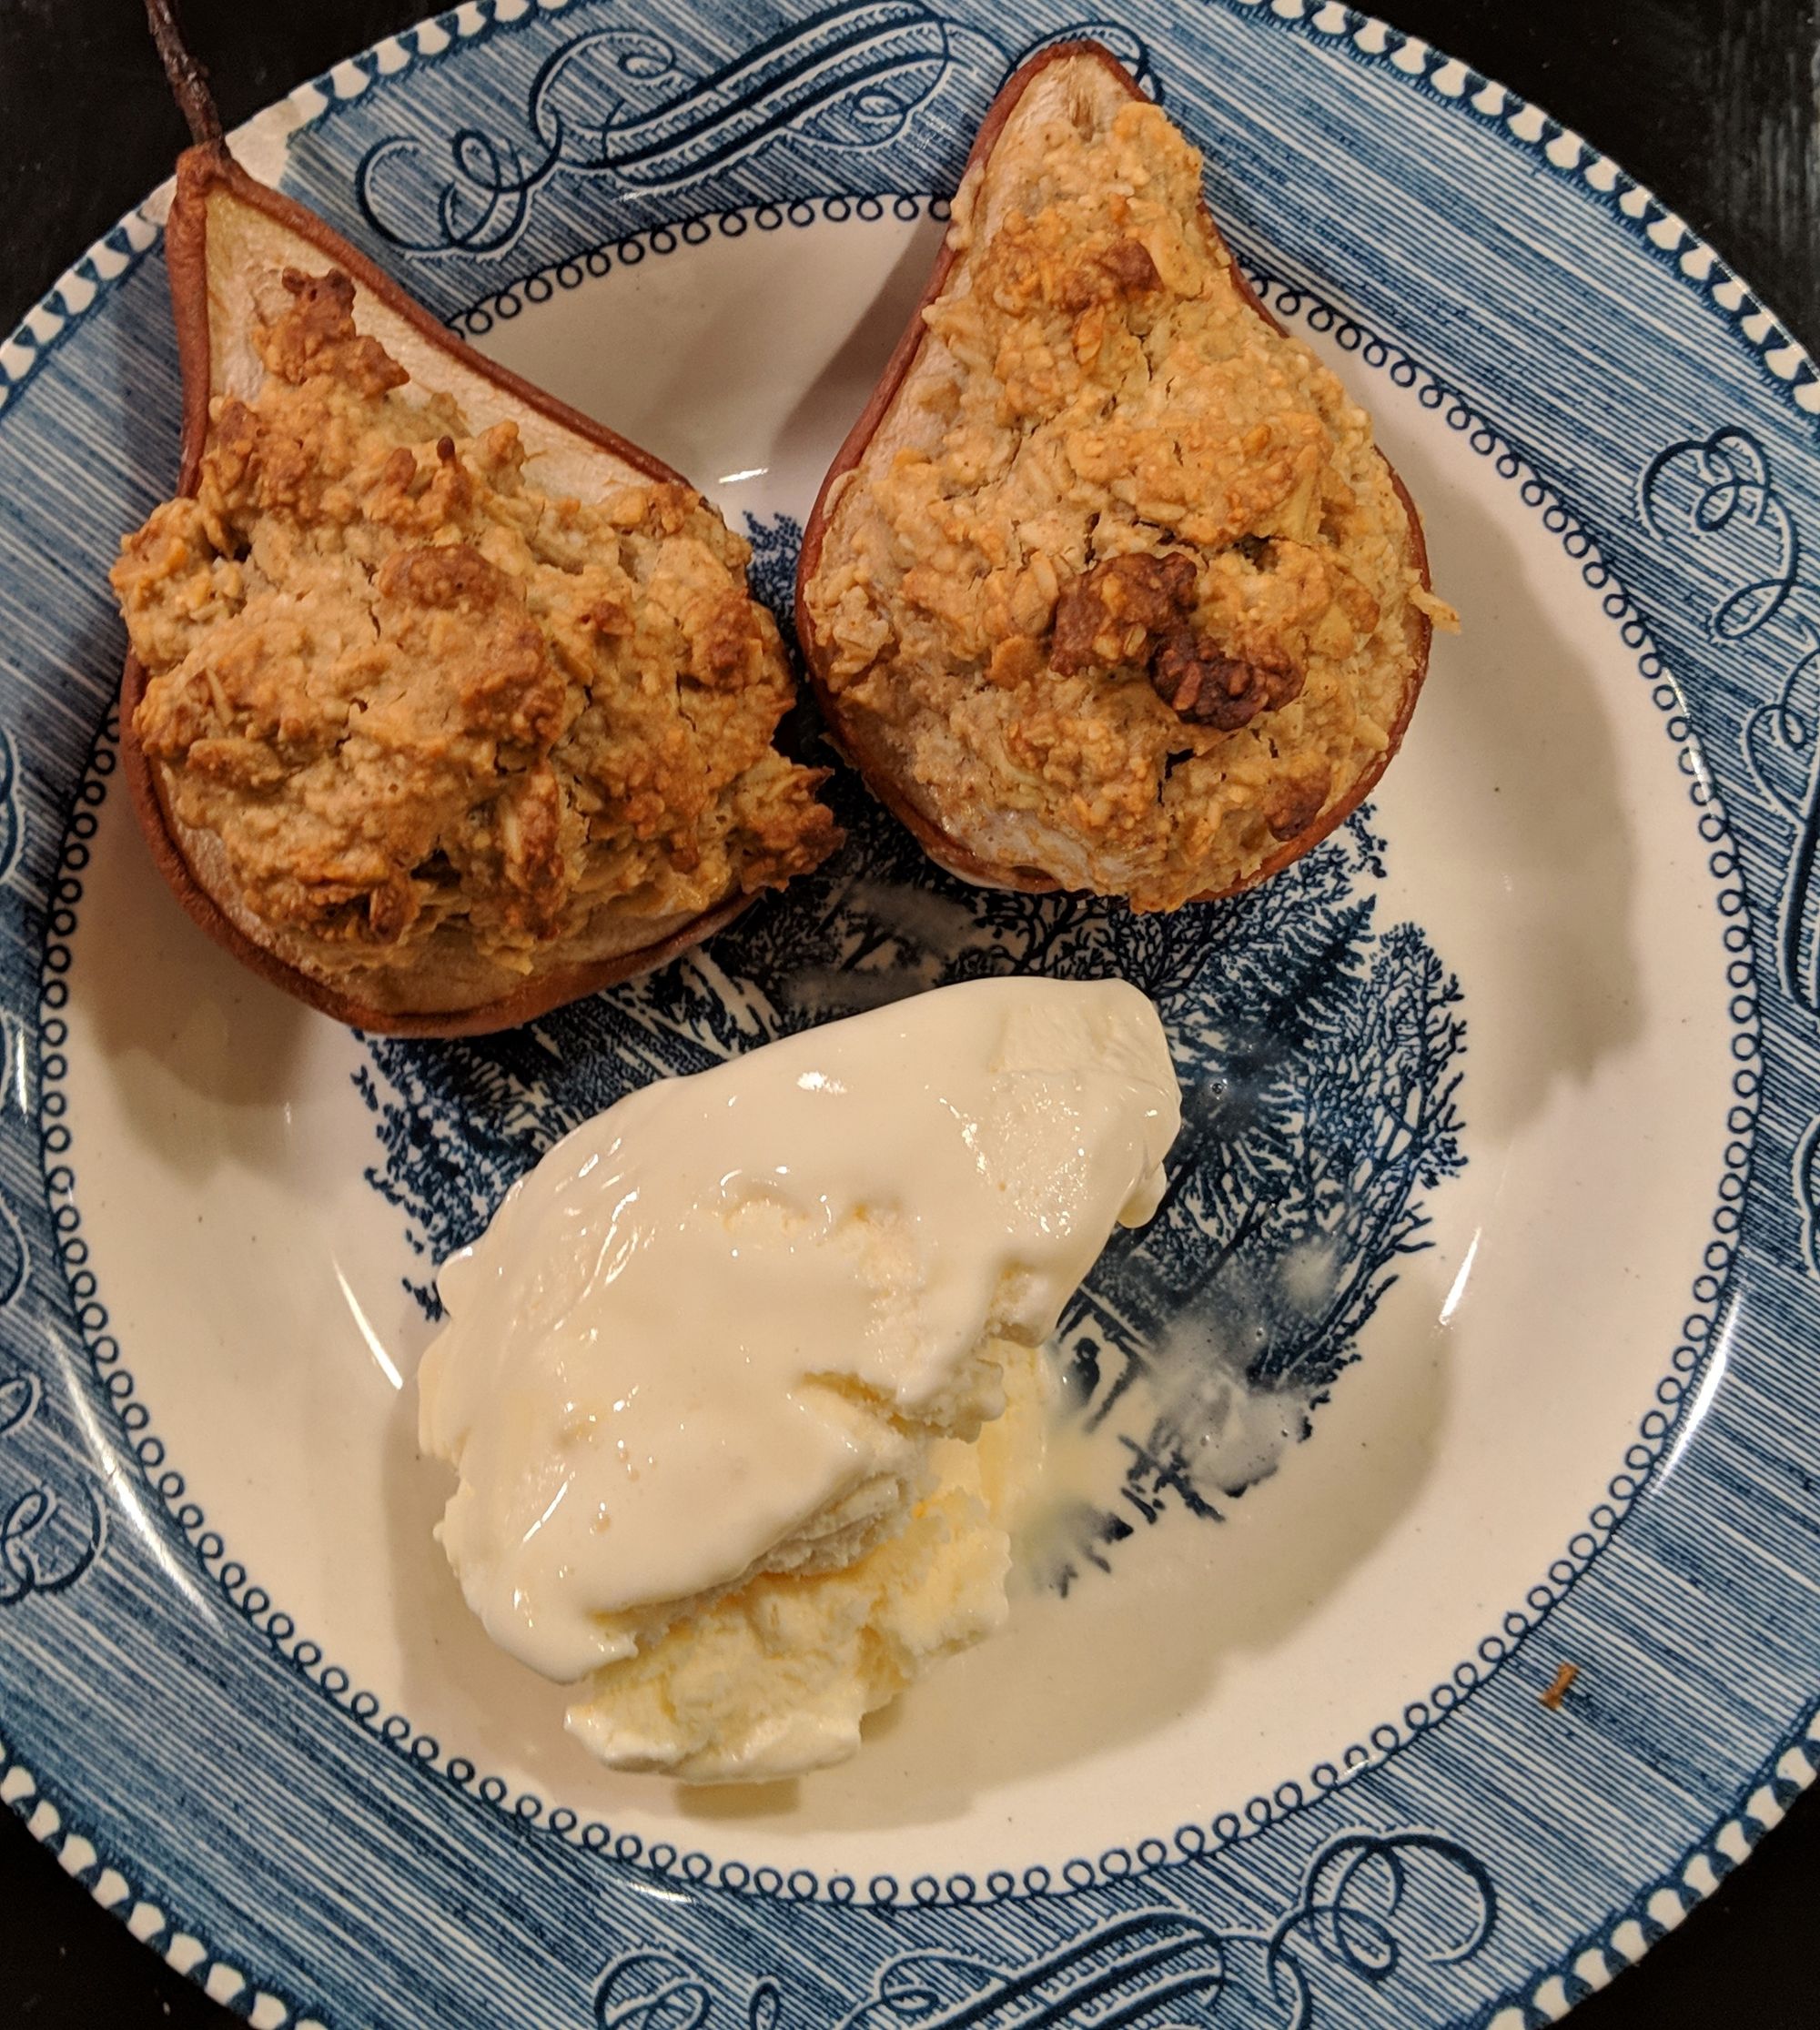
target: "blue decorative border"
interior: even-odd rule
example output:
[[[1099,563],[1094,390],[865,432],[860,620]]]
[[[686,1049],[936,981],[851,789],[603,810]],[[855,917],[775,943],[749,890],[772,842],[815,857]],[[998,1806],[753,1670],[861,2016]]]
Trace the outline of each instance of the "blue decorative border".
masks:
[[[1709,244],[1613,160],[1541,107],[1424,41],[1335,0],[1216,0],[1218,4],[1344,52],[1373,71],[1386,66],[1420,96],[1535,157],[1543,173],[1596,192],[1616,226],[1662,266],[1675,271],[1733,327],[1767,386],[1785,395],[1803,415],[1820,417],[1820,369],[1787,328]],[[295,135],[331,119],[337,109],[469,42],[565,11],[571,0],[472,0],[346,59],[279,101]],[[78,320],[158,242],[161,230],[149,203],[130,212],[59,278],[0,348],[0,410]]]
[[[1361,79],[1414,87],[1421,100],[1473,116],[1472,127],[1492,131],[1502,147],[1521,146],[1548,180],[1597,194],[1604,216],[1663,272],[1691,287],[1694,299],[1712,309],[1751,363],[1758,393],[1788,401],[1798,423],[1820,412],[1820,374],[1785,330],[1713,252],[1613,165],[1532,106],[1417,42],[1338,5],[1311,7],[1294,0],[1216,0],[1216,11],[1251,17],[1343,54]],[[1796,1729],[1735,1794],[1735,1813],[1660,1884],[1581,1941],[1553,1974],[1522,1985],[1521,1999],[1475,2018],[1506,2027],[1556,2015],[1587,1985],[1596,1985],[1610,1960],[1633,1958],[1676,1905],[1708,1893],[1726,1862],[1743,1856],[1792,1792],[1813,1779],[1820,1722]],[[0,351],[0,411],[6,407],[80,320],[136,268],[157,233],[143,211],[130,216],[64,278]],[[324,127],[338,101],[359,97],[374,83],[494,27],[494,10],[470,5],[345,65],[292,96],[285,112],[294,126]],[[500,0],[496,25],[507,26],[560,11],[564,0]],[[1702,1367],[1696,1349],[1684,1377],[1664,1379],[1684,1398]]]
[[[1711,1894],[1820,1774],[1820,1706],[1804,1725],[1780,1743],[1712,1832],[1687,1850],[1675,1870],[1640,1889],[1629,1904],[1574,1942],[1552,1966],[1517,1992],[1477,2010],[1461,2030],[1533,2030],[1534,2024],[1557,2020],[1642,1955]],[[98,1850],[71,1806],[43,1789],[35,1772],[0,1743],[0,1799],[104,1909],[111,1910],[141,1942],[258,2030],[326,2030],[325,2023],[265,1987],[255,1987],[241,1967],[182,1924],[163,1892],[136,1893],[126,1871],[131,1860]],[[598,2024],[625,2023],[607,2007],[628,2000],[629,1975],[659,1972],[664,1990],[700,1985],[700,1974],[661,1954],[624,1954],[603,1968],[595,1988]],[[1480,1870],[1489,1899],[1487,1930],[1494,1918],[1494,1889]],[[1334,1848],[1361,1835],[1338,1835],[1320,1858],[1329,1860]],[[1307,1894],[1289,1915],[1305,1914]]]
[[[1675,1868],[1640,1888],[1629,1902],[1569,1944],[1552,1966],[1476,2013],[1460,2030],[1532,2030],[1538,2022],[1554,2022],[1631,1964],[1703,1903],[1750,1853],[1763,1835],[1780,1823],[1797,1797],[1820,1776],[1820,1703],[1803,1723],[1788,1733],[1731,1800],[1720,1821],[1684,1851]]]
[[[136,1869],[133,1859],[99,1848],[83,1827],[86,1823],[75,1801],[43,1785],[33,1767],[11,1754],[0,1740],[0,1802],[11,1807],[29,1833],[55,1854],[65,1873],[82,1884],[101,1907],[113,1913],[143,1944],[158,1953],[174,1970],[193,1979],[211,1998],[247,2020],[257,2030],[280,2030],[288,2023],[297,2030],[326,2030],[318,2017],[254,1981],[235,1960],[225,1957],[173,1914],[171,1897],[143,1884],[137,1890],[126,1870]]]
[[[660,258],[719,238],[738,239],[750,229],[769,234],[786,225],[802,229],[821,221],[872,223],[882,220],[888,207],[895,221],[908,224],[925,217],[943,222],[951,215],[946,197],[903,193],[825,196],[784,205],[763,204],[705,216],[625,235],[610,243],[544,267],[506,283],[450,320],[452,327],[471,342],[480,343],[499,322],[511,322],[527,307],[545,303],[559,290],[573,290],[588,279],[603,279],[616,268],[637,268],[648,255]]]
[[[1208,1822],[1062,1865],[948,1878],[919,1877],[907,1885],[908,1901],[920,1907],[1067,1893],[1222,1852],[1402,1750],[1508,1664],[1598,1556],[1648,1483],[1675,1435],[1685,1398],[1698,1386],[1730,1267],[1736,1209],[1748,1178],[1756,1085],[1757,1038],[1751,941],[1733,844],[1675,687],[1635,610],[1583,528],[1553,491],[1443,383],[1385,339],[1252,266],[1247,273],[1262,298],[1286,323],[1306,315],[1309,327],[1444,417],[1555,534],[1636,660],[1694,803],[1727,929],[1734,1055],[1740,1059],[1713,1229],[1678,1346],[1603,1500],[1523,1599],[1451,1674],[1336,1757]],[[682,1879],[768,1895],[898,1905],[907,1890],[889,1873],[860,1883],[675,1850],[556,1808],[457,1757],[445,1759],[440,1744],[352,1682],[232,1558],[167,1458],[121,1359],[82,1239],[68,1126],[63,1124],[66,1027],[61,1016],[87,845],[113,764],[117,725],[110,716],[78,796],[45,957],[42,1079],[49,1197],[80,1325],[101,1389],[151,1490],[189,1542],[204,1573],[284,1661],[378,1739],[415,1764],[435,1770],[519,1823],[546,1828],[570,1843]],[[693,237],[664,227],[615,245],[622,258],[625,245],[666,241],[654,253],[706,242],[716,218]],[[790,224],[809,225],[827,211],[804,205]]]

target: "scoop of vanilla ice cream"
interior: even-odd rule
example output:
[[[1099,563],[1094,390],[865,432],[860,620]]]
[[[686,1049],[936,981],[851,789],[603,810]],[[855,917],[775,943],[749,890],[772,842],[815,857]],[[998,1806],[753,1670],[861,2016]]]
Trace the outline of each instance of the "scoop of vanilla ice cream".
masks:
[[[929,1449],[929,1490],[895,1518],[893,1530],[849,1564],[763,1575],[682,1617],[645,1641],[633,1657],[599,1670],[567,1714],[569,1730],[604,1762],[698,1783],[768,1780],[842,1762],[857,1750],[863,1716],[890,1702],[939,1660],[993,1633],[1005,1622],[1011,1538],[1040,1478],[1053,1375],[1042,1351],[1002,1341],[1006,1409],[972,1440],[940,1439]]]
[[[1148,999],[1126,984],[996,979],[945,988],[777,1042],[701,1075],[644,1087],[565,1138],[513,1189],[480,1242],[445,1265],[439,1284],[450,1318],[420,1368],[420,1440],[460,1475],[439,1533],[469,1601],[495,1640],[549,1677],[588,1682],[569,1712],[571,1731],[603,1761],[700,1781],[780,1776],[851,1753],[862,1714],[1003,1619],[1011,1484],[1029,1473],[1043,1369],[1035,1355],[1117,1220],[1148,1218],[1162,1192],[1161,1161],[1179,1125],[1179,1096],[1160,1024]]]

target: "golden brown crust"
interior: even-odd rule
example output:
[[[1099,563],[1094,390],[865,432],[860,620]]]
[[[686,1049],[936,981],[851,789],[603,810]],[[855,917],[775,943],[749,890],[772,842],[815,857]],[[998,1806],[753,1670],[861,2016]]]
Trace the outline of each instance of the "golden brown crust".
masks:
[[[424,889],[393,869],[418,847],[409,800],[350,828],[316,785],[286,864],[261,869],[227,826],[240,857],[186,816],[256,813],[277,763],[299,736],[298,692],[274,704],[255,638],[225,721],[221,685],[152,688],[144,661],[129,655],[122,684],[123,757],[132,802],[161,870],[193,921],[265,978],[341,1021],[393,1033],[453,1035],[504,1026],[661,963],[733,919],[757,889],[825,855],[840,834],[819,803],[809,821],[798,806],[824,777],[786,768],[789,810],[770,810],[758,792],[743,801],[750,875],[689,916],[652,909],[650,943],[566,964],[559,940],[518,984],[458,1006],[377,1005],[358,966],[342,975],[316,963],[338,907],[337,934],[380,945],[409,936]],[[597,597],[591,611],[533,624],[518,585],[458,533],[475,460],[448,434],[428,449],[399,446],[380,470],[365,474],[368,532],[383,522],[399,542],[370,574],[374,631],[389,649],[447,673],[460,712],[449,739],[421,725],[408,697],[394,701],[393,760],[449,779],[450,754],[511,755],[493,909],[498,935],[531,944],[557,936],[565,881],[576,869],[576,826],[629,825],[683,874],[700,858],[686,820],[708,792],[690,780],[689,757],[665,749],[645,789],[634,753],[616,762],[595,727],[590,753],[603,776],[587,793],[616,816],[577,819],[538,756],[556,734],[579,653],[637,631],[636,601]],[[743,550],[668,466],[462,348],[386,278],[299,207],[255,183],[222,153],[200,148],[181,159],[167,247],[186,396],[181,491],[207,487],[203,511],[253,496],[290,508],[320,481],[308,457],[284,463],[282,437],[232,397],[211,409],[207,201],[222,191],[322,251],[329,274],[288,276],[292,308],[266,335],[266,366],[278,379],[379,399],[406,377],[375,340],[351,333],[349,278],[437,348],[480,375],[510,402],[655,482],[635,501],[658,537],[674,535],[703,562],[693,606],[687,573],[672,585],[663,626],[686,645],[687,675],[704,699],[704,739],[741,712],[782,711],[790,687],[774,628],[743,591]],[[272,879],[247,888],[248,867]]]
[[[987,631],[984,672],[993,686],[1016,687],[1045,664],[1059,672],[1090,666],[1144,672],[1157,695],[1187,722],[1223,731],[1292,702],[1302,689],[1303,669],[1268,637],[1249,645],[1199,635],[1186,621],[1186,587],[1158,577],[1168,553],[1121,581],[1101,562],[1059,588],[1049,635]],[[814,689],[834,737],[878,795],[937,862],[966,879],[1035,891],[1062,885],[1048,869],[983,855],[940,822],[904,780],[901,756],[882,735],[878,714],[856,708],[836,663],[836,648],[811,600],[834,518],[858,469],[932,340],[925,312],[945,296],[965,249],[952,233],[876,389],[829,468],[805,530],[797,584],[796,620]],[[1257,792],[1257,811],[1276,847],[1237,880],[1181,899],[1208,900],[1261,880],[1310,848],[1347,817],[1373,786],[1400,742],[1425,673],[1431,630],[1426,614],[1411,601],[1405,616],[1408,680],[1382,725],[1383,750],[1333,797],[1314,755],[1289,755],[1278,777]],[[1059,286],[1031,259],[1027,274],[1011,273],[1011,288],[1045,298],[1074,319],[1076,348],[1097,333],[1101,308],[1142,311],[1163,280],[1150,249],[1116,228],[1105,243],[1077,250]],[[963,188],[976,182],[1024,96],[1057,64],[1084,61],[1133,101],[1142,96],[1114,56],[1098,45],[1075,42],[1046,48],[1010,78],[986,116],[969,157]],[[1404,487],[1379,453],[1372,453],[1407,520],[1406,555],[1416,583],[1430,583],[1421,524]],[[1227,270],[1236,294],[1275,334],[1283,335],[1238,269],[1197,194],[1199,220],[1209,250]],[[1004,398],[1013,412],[1031,399],[1015,367]],[[1030,221],[1015,221],[1026,239]]]

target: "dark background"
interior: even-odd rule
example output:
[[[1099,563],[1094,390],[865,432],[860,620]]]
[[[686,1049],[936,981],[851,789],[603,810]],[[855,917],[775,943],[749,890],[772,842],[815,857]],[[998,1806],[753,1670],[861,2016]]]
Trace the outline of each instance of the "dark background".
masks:
[[[1820,340],[1820,0],[1382,0],[1388,16],[1539,103],[1610,153],[1721,248],[1810,348]],[[165,176],[184,137],[143,31],[138,0],[0,0],[0,333],[7,330],[73,258]],[[1820,2024],[1820,1791],[1814,1793],[1727,1884],[1634,1970],[1573,2015],[1574,2030],[1689,2030],[1746,2025],[1754,2030],[1815,2030]],[[233,2020],[159,1963],[63,1876],[54,1858],[0,1812],[0,2025],[52,2030],[222,2030]],[[189,38],[209,63],[229,126],[349,53],[416,20],[424,0],[187,0]]]

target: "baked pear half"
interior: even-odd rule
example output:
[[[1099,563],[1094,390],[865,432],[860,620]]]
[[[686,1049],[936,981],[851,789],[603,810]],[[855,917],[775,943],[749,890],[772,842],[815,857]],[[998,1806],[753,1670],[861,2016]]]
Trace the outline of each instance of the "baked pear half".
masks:
[[[814,688],[834,740],[935,861],[965,879],[1012,888],[1090,890],[1161,911],[1242,890],[1303,854],[1360,803],[1398,749],[1425,674],[1432,621],[1452,617],[1431,592],[1421,521],[1362,411],[1328,369],[1269,317],[1238,270],[1206,208],[1198,155],[1099,45],[1077,42],[1047,48],[1013,75],[986,118],[956,197],[946,242],[915,315],[824,483],[802,546],[795,619]]]
[[[675,955],[834,849],[842,834],[815,793],[824,776],[790,763],[772,743],[795,688],[774,621],[747,589],[748,547],[687,482],[655,458],[473,353],[313,214],[256,181],[211,139],[180,158],[167,245],[185,395],[178,492],[126,540],[112,577],[131,638],[121,698],[126,776],[157,860],[191,917],[265,978],[340,1020],[371,1030],[451,1035],[515,1024]]]

